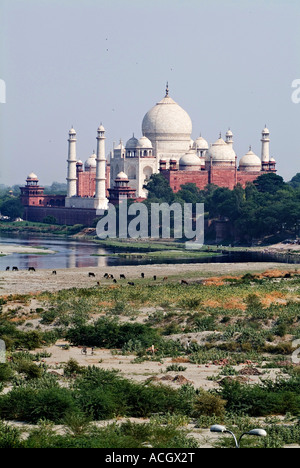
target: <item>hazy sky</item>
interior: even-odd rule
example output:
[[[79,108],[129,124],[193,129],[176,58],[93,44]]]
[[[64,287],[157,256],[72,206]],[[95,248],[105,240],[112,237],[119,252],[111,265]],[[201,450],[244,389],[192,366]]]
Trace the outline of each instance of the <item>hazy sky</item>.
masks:
[[[300,77],[300,4],[299,0],[101,0],[0,0],[0,78],[6,82],[6,104],[0,104],[0,184],[23,184],[28,174],[33,170],[39,177],[41,184],[49,184],[54,181],[65,182],[68,132],[72,125],[76,128],[78,141],[77,157],[85,161],[96,147],[97,126],[102,122],[106,129],[106,153],[122,138],[125,143],[133,134],[140,138],[143,115],[164,96],[166,82],[169,82],[170,96],[188,112],[193,122],[193,139],[201,134],[211,144],[230,127],[234,134],[234,147],[239,159],[245,154],[251,145],[254,152],[261,156],[261,132],[266,123],[271,133],[271,154],[277,161],[278,173],[288,180],[299,171],[300,104],[292,103],[292,81]]]

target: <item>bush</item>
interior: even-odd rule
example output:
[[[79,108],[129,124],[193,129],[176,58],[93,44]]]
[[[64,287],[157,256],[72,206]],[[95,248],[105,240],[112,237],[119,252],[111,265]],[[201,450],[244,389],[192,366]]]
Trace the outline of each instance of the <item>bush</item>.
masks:
[[[220,396],[212,394],[208,392],[202,391],[200,395],[196,399],[194,407],[194,417],[207,416],[218,416],[222,421],[225,415],[225,410],[226,400],[222,399]]]

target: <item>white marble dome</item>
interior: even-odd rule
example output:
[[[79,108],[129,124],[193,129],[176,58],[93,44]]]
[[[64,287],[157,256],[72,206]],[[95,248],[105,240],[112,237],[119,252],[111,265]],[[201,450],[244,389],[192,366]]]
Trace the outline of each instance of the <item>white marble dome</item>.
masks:
[[[119,180],[128,180],[128,176],[123,172],[119,172],[117,175],[116,179]]]
[[[32,173],[29,174],[27,178],[27,180],[37,180],[38,178],[36,174],[32,172]]]
[[[179,161],[179,169],[182,170],[199,170],[201,166],[201,160],[193,150],[192,150],[182,156]]]
[[[133,134],[133,137],[128,140],[126,144],[126,149],[135,149],[137,147],[138,141],[134,136]]]
[[[251,150],[249,150],[249,152],[241,158],[239,164],[239,168],[240,170],[249,171],[260,171],[261,169],[261,161],[259,157]]]
[[[97,163],[96,162],[96,155],[94,152],[85,162],[85,169],[97,168],[96,167]]]
[[[206,153],[206,161],[210,161],[212,159],[213,164],[214,163],[234,163],[236,159],[236,154],[231,145],[229,145],[221,138],[220,138],[213,144],[212,144]]]
[[[139,148],[152,149],[152,144],[150,140],[145,136],[143,136],[138,140],[137,147]]]
[[[187,136],[189,141],[192,133],[192,122],[187,112],[178,105],[173,99],[167,95],[151,109],[145,114],[142,124],[142,133],[151,139],[156,137],[166,135],[170,136],[175,135],[183,135]]]
[[[208,142],[201,136],[199,136],[194,142],[193,148],[201,150],[208,150],[209,148]]]

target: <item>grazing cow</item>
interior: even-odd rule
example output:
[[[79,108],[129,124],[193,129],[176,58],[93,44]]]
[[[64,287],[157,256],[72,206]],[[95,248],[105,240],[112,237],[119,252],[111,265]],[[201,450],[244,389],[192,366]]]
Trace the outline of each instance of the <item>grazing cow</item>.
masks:
[[[30,267],[29,266],[28,271],[32,271],[35,272],[36,271],[34,267]]]
[[[155,274],[153,277],[154,282],[155,281],[157,280],[157,276]]]
[[[10,271],[10,267],[8,267],[10,266],[6,267],[6,271]]]
[[[181,280],[181,284],[189,285],[187,284],[189,283],[185,280]]]
[[[117,280],[115,279],[112,280],[114,281],[112,282],[117,283]]]
[[[120,274],[120,279],[126,279],[125,275],[124,274]]]
[[[104,275],[104,279],[105,277],[107,279],[109,275],[107,274],[109,273],[105,273]]]
[[[15,267],[15,265],[12,269],[12,271],[19,271],[18,267]]]
[[[168,277],[164,277],[163,280],[163,281],[167,281],[168,279]]]
[[[57,273],[58,272],[54,271],[53,270],[52,275],[57,275]]]
[[[133,286],[135,285],[134,282],[128,282],[128,285]]]
[[[141,273],[141,277],[144,278],[145,278],[145,274],[143,273]]]
[[[95,274],[90,272],[89,272],[88,276],[91,277],[95,277]]]
[[[100,282],[98,280],[97,282],[97,286],[100,286]]]

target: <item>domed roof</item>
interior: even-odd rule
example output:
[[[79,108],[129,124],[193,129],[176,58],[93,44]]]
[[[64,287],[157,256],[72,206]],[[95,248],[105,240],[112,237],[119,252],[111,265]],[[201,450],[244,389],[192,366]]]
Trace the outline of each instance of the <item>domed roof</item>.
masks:
[[[85,164],[85,168],[96,168],[97,163],[96,162],[96,156],[95,152],[86,160]]]
[[[168,89],[165,97],[147,112],[143,119],[142,126],[142,133],[150,138],[156,135],[186,135],[189,139],[192,132],[192,122],[187,112],[178,105],[173,99],[168,96]]]
[[[259,157],[250,149],[248,153],[241,158],[239,163],[239,167],[258,168],[259,168],[260,171],[261,165],[261,161]]]
[[[98,129],[98,132],[105,132],[105,129],[103,125],[101,124]]]
[[[148,148],[146,149],[152,148],[152,144],[150,140],[145,136],[143,136],[138,140],[137,147],[140,148]]]
[[[123,172],[119,172],[116,178],[116,179],[121,180],[128,180],[128,176]]]
[[[37,180],[38,178],[36,174],[32,172],[32,173],[29,174],[27,178],[27,180]]]
[[[209,146],[207,141],[201,136],[199,136],[194,142],[193,148],[203,150],[208,150]]]
[[[128,140],[126,144],[126,149],[135,149],[137,147],[138,141],[134,136],[133,134],[133,137]]]
[[[270,133],[268,128],[266,127],[265,127],[262,132],[262,133],[269,134]]]
[[[272,156],[270,159],[270,163],[271,162],[275,163],[276,161]]]
[[[235,162],[236,154],[231,145],[228,145],[221,137],[213,144],[212,144],[206,153],[206,159],[208,162],[212,158],[213,161],[218,162],[218,161],[223,162]]]
[[[193,150],[191,150],[182,156],[179,161],[179,165],[183,167],[190,166],[201,166],[201,160]]]

